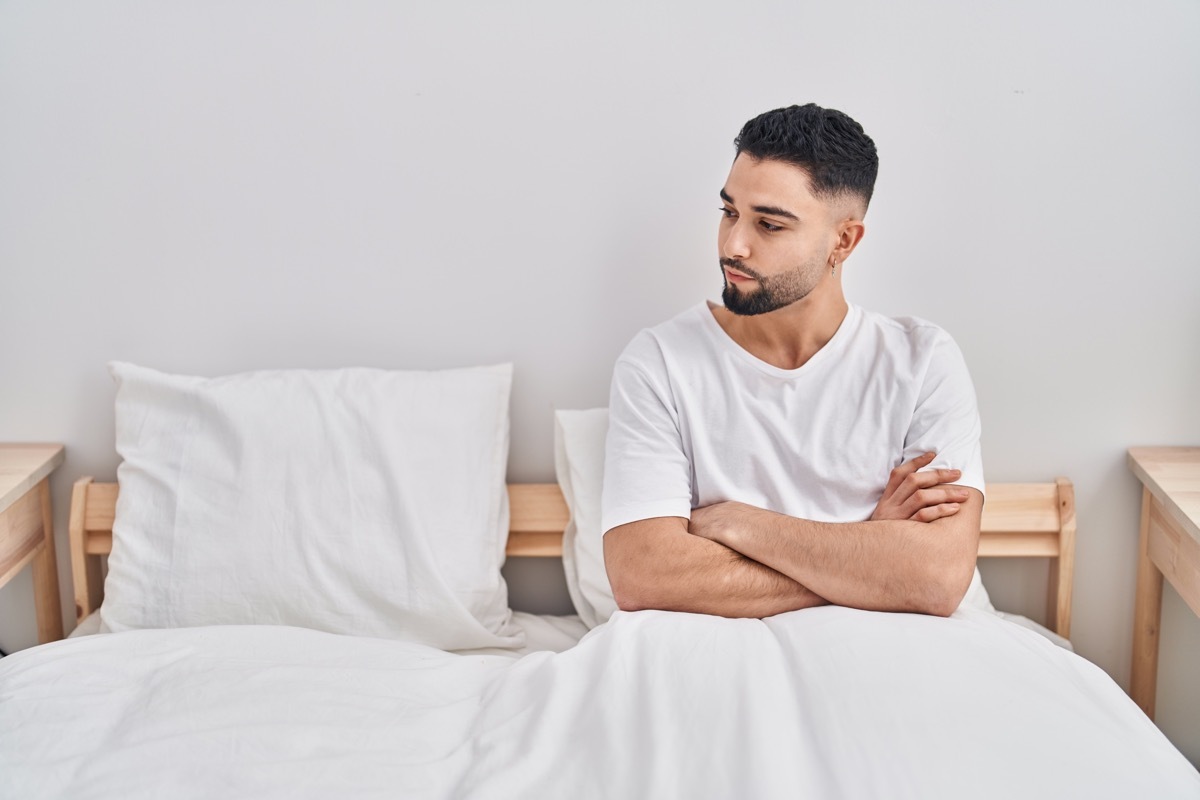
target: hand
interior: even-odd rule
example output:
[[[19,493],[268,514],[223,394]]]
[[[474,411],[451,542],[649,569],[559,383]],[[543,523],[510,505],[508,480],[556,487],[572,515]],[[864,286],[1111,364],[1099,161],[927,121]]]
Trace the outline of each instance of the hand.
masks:
[[[961,504],[969,498],[968,490],[948,485],[961,478],[961,471],[954,469],[940,469],[923,472],[916,471],[932,462],[937,454],[930,452],[917,457],[896,467],[891,473],[883,494],[870,519],[875,520],[911,520],[929,522],[958,513]]]
[[[689,533],[723,544],[727,546],[736,525],[744,518],[745,512],[754,508],[745,504],[732,501],[727,501],[693,509],[688,527]]]

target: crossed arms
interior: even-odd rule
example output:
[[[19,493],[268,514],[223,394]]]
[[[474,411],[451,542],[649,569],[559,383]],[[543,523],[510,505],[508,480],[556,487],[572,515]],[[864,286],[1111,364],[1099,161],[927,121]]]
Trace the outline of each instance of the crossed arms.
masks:
[[[926,454],[896,467],[870,520],[857,523],[822,523],[796,518],[741,503],[726,502],[693,510],[691,521],[678,517],[656,517],[618,526],[604,534],[605,563],[618,606],[626,611],[652,608],[739,617],[762,617],[828,603],[873,610],[906,611],[947,616],[955,610],[970,584],[976,558],[983,498],[977,490],[951,484],[960,476],[957,470],[917,471],[932,461],[934,454]]]

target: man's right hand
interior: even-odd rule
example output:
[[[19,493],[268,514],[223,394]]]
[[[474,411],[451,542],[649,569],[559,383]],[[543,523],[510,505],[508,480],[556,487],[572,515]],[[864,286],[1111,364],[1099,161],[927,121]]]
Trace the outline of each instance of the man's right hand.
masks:
[[[881,520],[911,520],[929,522],[958,513],[961,504],[970,497],[967,489],[949,485],[961,477],[961,471],[954,469],[940,469],[923,472],[917,471],[932,462],[937,453],[928,452],[904,463],[892,470],[885,490],[870,519],[874,521]]]

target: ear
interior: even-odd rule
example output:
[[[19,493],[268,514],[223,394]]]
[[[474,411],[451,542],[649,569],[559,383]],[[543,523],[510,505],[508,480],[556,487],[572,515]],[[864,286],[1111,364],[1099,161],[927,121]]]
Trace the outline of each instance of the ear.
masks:
[[[862,239],[865,234],[865,226],[861,218],[853,217],[848,217],[841,222],[836,229],[837,237],[835,247],[830,256],[830,261],[840,265],[846,261]]]

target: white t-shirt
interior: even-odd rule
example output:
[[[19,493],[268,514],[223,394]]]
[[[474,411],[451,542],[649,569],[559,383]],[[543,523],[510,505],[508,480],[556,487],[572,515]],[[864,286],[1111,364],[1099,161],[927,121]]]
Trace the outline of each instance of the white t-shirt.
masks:
[[[984,491],[979,418],[974,389],[960,350],[945,330],[915,317],[892,319],[852,305],[834,337],[804,365],[794,370],[779,369],[750,354],[726,334],[704,302],[668,321],[636,335],[616,362],[611,392],[602,504],[602,530],[648,518],[668,516],[690,518],[691,509],[731,499],[811,521],[858,522],[870,518],[894,467],[928,450],[939,453],[932,466],[962,469],[960,484]]]

